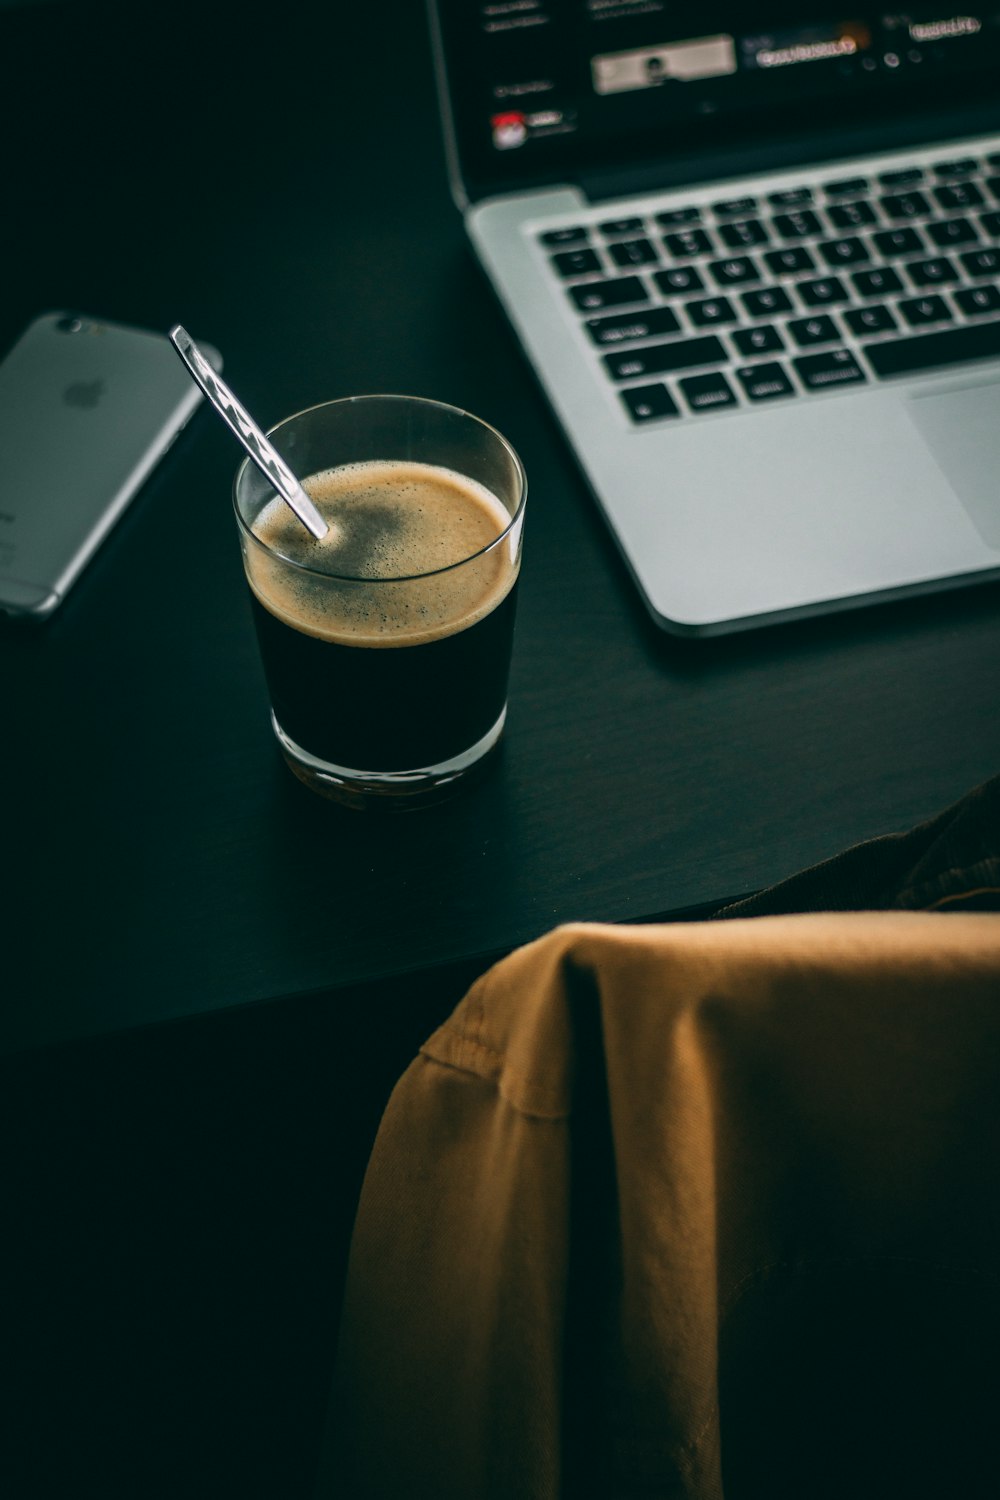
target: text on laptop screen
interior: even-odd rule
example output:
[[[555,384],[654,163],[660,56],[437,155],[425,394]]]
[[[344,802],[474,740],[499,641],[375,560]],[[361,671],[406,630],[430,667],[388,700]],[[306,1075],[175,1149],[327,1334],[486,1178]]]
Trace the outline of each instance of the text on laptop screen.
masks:
[[[767,8],[670,0],[443,0],[442,13],[453,103],[464,168],[472,180],[495,182],[547,174],[569,164],[598,166],[635,144],[649,156],[656,151],[695,153],[700,147],[788,128],[799,120],[805,129],[854,122],[996,93],[1000,55],[1000,7],[968,12],[927,5],[902,11],[853,11],[832,20],[830,8],[814,14],[778,5]]]

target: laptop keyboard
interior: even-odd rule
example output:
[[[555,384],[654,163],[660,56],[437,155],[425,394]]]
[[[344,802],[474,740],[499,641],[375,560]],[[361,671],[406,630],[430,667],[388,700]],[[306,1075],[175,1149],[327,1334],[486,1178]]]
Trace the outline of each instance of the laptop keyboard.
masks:
[[[1000,152],[785,188],[777,192],[664,209],[646,202],[623,216],[542,229],[537,238],[607,377],[617,389],[629,417],[638,424],[764,403],[1000,356]]]

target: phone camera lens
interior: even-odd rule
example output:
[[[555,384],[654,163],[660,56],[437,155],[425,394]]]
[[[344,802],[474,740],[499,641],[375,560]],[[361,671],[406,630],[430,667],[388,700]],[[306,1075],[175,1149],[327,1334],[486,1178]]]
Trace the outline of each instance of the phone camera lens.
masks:
[[[59,332],[70,334],[80,332],[83,326],[81,320],[74,316],[68,316],[58,319],[56,326]]]

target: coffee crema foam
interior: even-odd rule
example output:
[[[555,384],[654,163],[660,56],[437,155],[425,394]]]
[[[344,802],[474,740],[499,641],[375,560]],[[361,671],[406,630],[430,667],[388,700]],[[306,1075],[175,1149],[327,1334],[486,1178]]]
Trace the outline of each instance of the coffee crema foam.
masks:
[[[253,533],[264,546],[314,572],[303,572],[245,543],[244,556],[249,583],[260,603],[280,620],[299,631],[339,644],[376,647],[422,644],[467,628],[496,608],[514,584],[519,566],[513,537],[481,558],[474,555],[497,539],[510,523],[510,515],[495,495],[479,483],[446,468],[406,461],[371,461],[324,470],[303,480],[303,486],[331,529],[323,539],[315,540],[284,502],[275,497],[253,522]]]

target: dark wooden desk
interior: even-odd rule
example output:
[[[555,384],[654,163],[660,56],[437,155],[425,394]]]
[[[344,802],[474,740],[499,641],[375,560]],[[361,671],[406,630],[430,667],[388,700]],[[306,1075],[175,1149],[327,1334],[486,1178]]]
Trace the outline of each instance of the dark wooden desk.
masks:
[[[4,965],[0,1019],[9,1181],[20,1213],[20,1273],[35,1281],[23,1339],[38,1391],[38,1480],[10,1496],[67,1493],[67,1475],[100,1474],[103,1495],[299,1495],[318,1401],[295,1397],[328,1356],[344,1230],[381,1102],[415,1045],[490,958],[566,919],[638,920],[689,912],[772,881],[853,841],[913,824],[998,769],[1000,593],[989,587],[705,645],[666,640],[649,624],[517,347],[468,251],[445,181],[421,6],[412,0],[305,7],[291,2],[258,29],[225,37],[222,19],[258,20],[247,7],[152,7],[44,5],[0,10],[4,166],[3,348],[38,311],[65,306],[165,330],[175,319],[224,350],[229,381],[263,423],[324,398],[382,389],[430,395],[480,412],[511,438],[528,468],[530,508],[506,747],[492,778],[449,806],[388,820],[345,813],[310,797],[285,771],[272,742],[230,508],[235,444],[209,412],[200,412],[48,627],[2,630]],[[44,1444],[46,1401],[87,1462]],[[264,88],[269,66],[296,88]]]
[[[1000,739],[998,590],[988,588],[707,645],[666,640],[648,622],[522,357],[471,256],[447,191],[420,6],[360,4],[287,12],[282,23],[230,42],[184,5],[137,25],[124,7],[38,6],[4,15],[5,108],[30,144],[8,167],[5,295],[0,306],[0,341],[5,347],[38,310],[63,305],[163,329],[176,319],[224,350],[230,382],[264,423],[323,398],[375,390],[413,391],[461,404],[492,420],[519,448],[531,482],[525,568],[504,760],[488,782],[451,806],[389,821],[344,813],[304,794],[281,765],[272,742],[229,504],[236,445],[209,411],[200,412],[53,621],[39,632],[3,631],[5,856],[26,964],[2,1011],[0,1041],[7,1048],[101,1034],[269,999],[341,988],[497,954],[568,918],[631,920],[674,914],[750,890],[862,838],[919,821],[995,770]],[[267,97],[260,78],[267,63],[296,80],[297,90]]]

